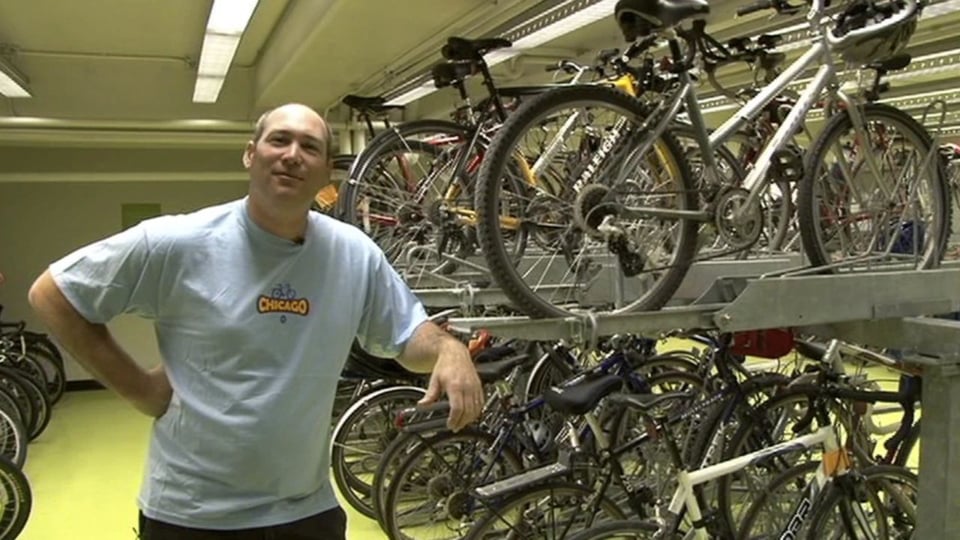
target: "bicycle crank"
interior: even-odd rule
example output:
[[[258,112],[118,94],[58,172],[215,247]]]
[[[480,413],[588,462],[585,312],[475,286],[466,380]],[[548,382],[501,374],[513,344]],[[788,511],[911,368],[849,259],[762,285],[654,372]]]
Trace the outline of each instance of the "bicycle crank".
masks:
[[[732,187],[722,191],[715,202],[715,225],[722,240],[730,248],[736,250],[746,249],[756,244],[762,233],[765,221],[762,207],[758,198],[749,208],[745,208],[749,194],[748,190],[736,187]]]

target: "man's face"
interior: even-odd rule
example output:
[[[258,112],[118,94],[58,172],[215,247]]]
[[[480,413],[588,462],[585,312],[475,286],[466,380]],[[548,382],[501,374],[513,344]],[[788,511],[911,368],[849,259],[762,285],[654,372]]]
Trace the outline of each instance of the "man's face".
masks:
[[[257,197],[260,202],[288,206],[308,206],[319,190],[330,182],[331,164],[327,151],[327,133],[322,119],[307,107],[292,105],[279,108],[270,114],[265,121],[263,132],[259,140],[248,143],[242,160],[250,175],[252,197]]]

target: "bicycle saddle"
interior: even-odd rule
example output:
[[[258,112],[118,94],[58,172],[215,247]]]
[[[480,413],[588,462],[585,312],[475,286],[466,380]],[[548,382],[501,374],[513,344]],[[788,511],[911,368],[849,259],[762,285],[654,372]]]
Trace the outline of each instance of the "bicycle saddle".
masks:
[[[457,37],[449,37],[446,45],[442,47],[441,52],[442,56],[449,60],[474,61],[481,60],[485,53],[498,49],[512,46],[512,42],[503,38],[484,38],[473,40]]]
[[[827,348],[825,344],[819,343],[812,341],[797,339],[794,344],[796,351],[801,355],[816,361],[822,361],[826,353]]]
[[[480,379],[484,383],[490,383],[502,380],[517,366],[528,362],[532,356],[525,354],[520,354],[498,360],[475,364],[476,370]]]
[[[545,391],[543,396],[546,403],[555,410],[570,415],[583,415],[593,409],[602,398],[621,388],[623,380],[619,375],[604,374],[564,388],[552,387]]]
[[[763,34],[757,37],[757,43],[760,48],[767,49],[771,49],[777,46],[781,43],[783,39],[783,35],[767,34]]]
[[[368,97],[356,95],[346,95],[340,102],[346,106],[361,112],[371,112],[375,113],[393,109],[401,109],[404,107],[397,105],[386,105],[386,98],[382,96],[372,96]]]
[[[615,8],[616,19],[626,41],[634,41],[640,37],[645,37],[653,32],[674,26],[686,19],[701,17],[709,14],[710,8],[706,0],[619,0]]]
[[[881,74],[889,72],[903,69],[911,63],[912,59],[911,54],[900,54],[885,60],[868,64],[865,67],[879,71]]]

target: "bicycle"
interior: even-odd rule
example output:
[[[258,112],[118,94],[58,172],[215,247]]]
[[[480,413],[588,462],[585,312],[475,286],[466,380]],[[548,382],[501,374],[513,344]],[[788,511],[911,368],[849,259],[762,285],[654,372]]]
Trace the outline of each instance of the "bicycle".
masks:
[[[481,167],[477,189],[478,234],[485,259],[494,278],[514,305],[532,317],[565,317],[586,310],[621,312],[658,309],[670,300],[696,258],[698,226],[713,223],[728,250],[708,254],[712,259],[754,247],[765,226],[759,202],[769,183],[771,165],[826,90],[827,109],[835,112],[808,150],[798,197],[798,214],[804,250],[814,271],[822,272],[901,268],[925,269],[939,264],[948,233],[949,216],[944,175],[928,132],[905,112],[877,103],[866,103],[841,91],[833,58],[835,53],[863,65],[873,60],[851,45],[868,39],[890,40],[902,47],[920,11],[916,0],[880,6],[884,21],[869,25],[850,8],[835,21],[826,18],[824,1],[813,1],[807,21],[817,38],[811,48],[715,131],[706,129],[690,73],[706,36],[704,16],[710,9],[704,1],[632,3],[621,0],[618,17],[627,39],[666,37],[676,86],[662,98],[647,102],[599,85],[555,89],[523,103],[496,134]],[[718,170],[713,151],[735,134],[747,119],[755,117],[807,68],[817,65],[817,72],[739,186],[725,184]],[[518,153],[533,163],[552,163],[564,182],[562,192],[548,193],[534,187],[525,191],[504,190]],[[686,111],[700,150],[703,178],[695,178],[670,128],[680,110]],[[554,250],[521,250],[523,236],[546,230],[562,240]],[[766,9],[795,13],[798,8],[781,1],[762,1],[739,10],[743,14]],[[537,197],[550,199],[554,216],[538,215],[530,209]],[[599,139],[589,152],[579,155],[580,142],[591,136]],[[857,0],[852,7],[879,6],[869,0]],[[897,249],[904,243],[913,243],[913,250]],[[692,29],[680,27],[692,19]]]
[[[753,464],[782,457],[803,450],[818,447],[822,449],[822,459],[817,465],[801,464],[790,470],[786,478],[796,480],[816,469],[814,480],[805,485],[787,520],[779,522],[777,530],[758,537],[752,529],[765,522],[758,521],[762,506],[769,503],[769,496],[752,504],[750,521],[740,528],[737,538],[796,538],[802,530],[808,532],[810,538],[823,538],[824,530],[838,527],[831,521],[839,511],[840,525],[849,538],[887,537],[888,525],[871,520],[869,516],[890,517],[883,509],[888,500],[881,500],[873,488],[878,488],[897,505],[896,527],[909,534],[915,519],[916,477],[908,471],[898,469],[897,478],[908,479],[904,484],[913,491],[909,494],[876,478],[891,468],[859,470],[853,457],[842,443],[836,426],[832,423],[825,402],[829,400],[839,399],[874,403],[880,401],[897,403],[900,397],[897,393],[855,390],[838,385],[824,385],[809,388],[818,398],[811,403],[811,410],[823,426],[811,433],[696,470],[687,470],[684,466],[680,449],[671,435],[668,423],[655,417],[652,413],[664,400],[673,399],[668,395],[651,400],[629,394],[615,394],[610,400],[636,410],[663,435],[675,467],[680,471],[676,476],[676,488],[665,511],[653,520],[638,520],[606,526],[610,529],[590,530],[575,536],[570,540],[598,540],[602,538],[672,538],[678,534],[685,538],[705,539],[730,534],[708,528],[712,523],[704,518],[694,487],[736,473]],[[770,484],[781,487],[790,484],[782,475]],[[871,507],[871,514],[861,504]]]

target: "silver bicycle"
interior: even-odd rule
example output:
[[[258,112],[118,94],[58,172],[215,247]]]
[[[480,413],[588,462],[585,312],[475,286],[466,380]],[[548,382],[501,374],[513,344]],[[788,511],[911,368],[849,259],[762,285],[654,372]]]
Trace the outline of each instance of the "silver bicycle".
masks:
[[[693,261],[724,256],[752,248],[760,238],[765,222],[762,201],[772,186],[769,173],[814,108],[830,116],[807,150],[797,200],[804,255],[818,271],[842,271],[931,268],[940,262],[950,227],[945,176],[928,131],[905,112],[843,92],[835,59],[882,70],[890,66],[878,62],[906,45],[921,11],[917,0],[884,2],[853,0],[841,11],[827,12],[824,0],[813,0],[806,20],[815,39],[809,49],[717,129],[711,131],[705,123],[691,75],[704,42],[708,5],[704,0],[619,1],[617,17],[627,39],[666,39],[675,86],[649,100],[604,87],[572,87],[553,90],[522,105],[500,128],[480,169],[477,201],[479,241],[494,278],[515,305],[532,316],[559,317],[586,310],[616,312],[658,309],[671,299]],[[724,179],[714,153],[807,70],[817,67],[816,72],[745,178],[736,184]],[[563,190],[547,193],[534,181],[526,191],[506,190],[518,156],[567,181]],[[695,179],[674,135],[671,124],[685,112],[702,161]],[[699,236],[708,227],[721,238],[726,250],[698,253]],[[782,2],[765,0],[739,10],[746,13],[762,9],[797,10]],[[553,244],[532,250],[523,238],[549,235]],[[856,16],[861,6],[869,6],[881,21]]]

